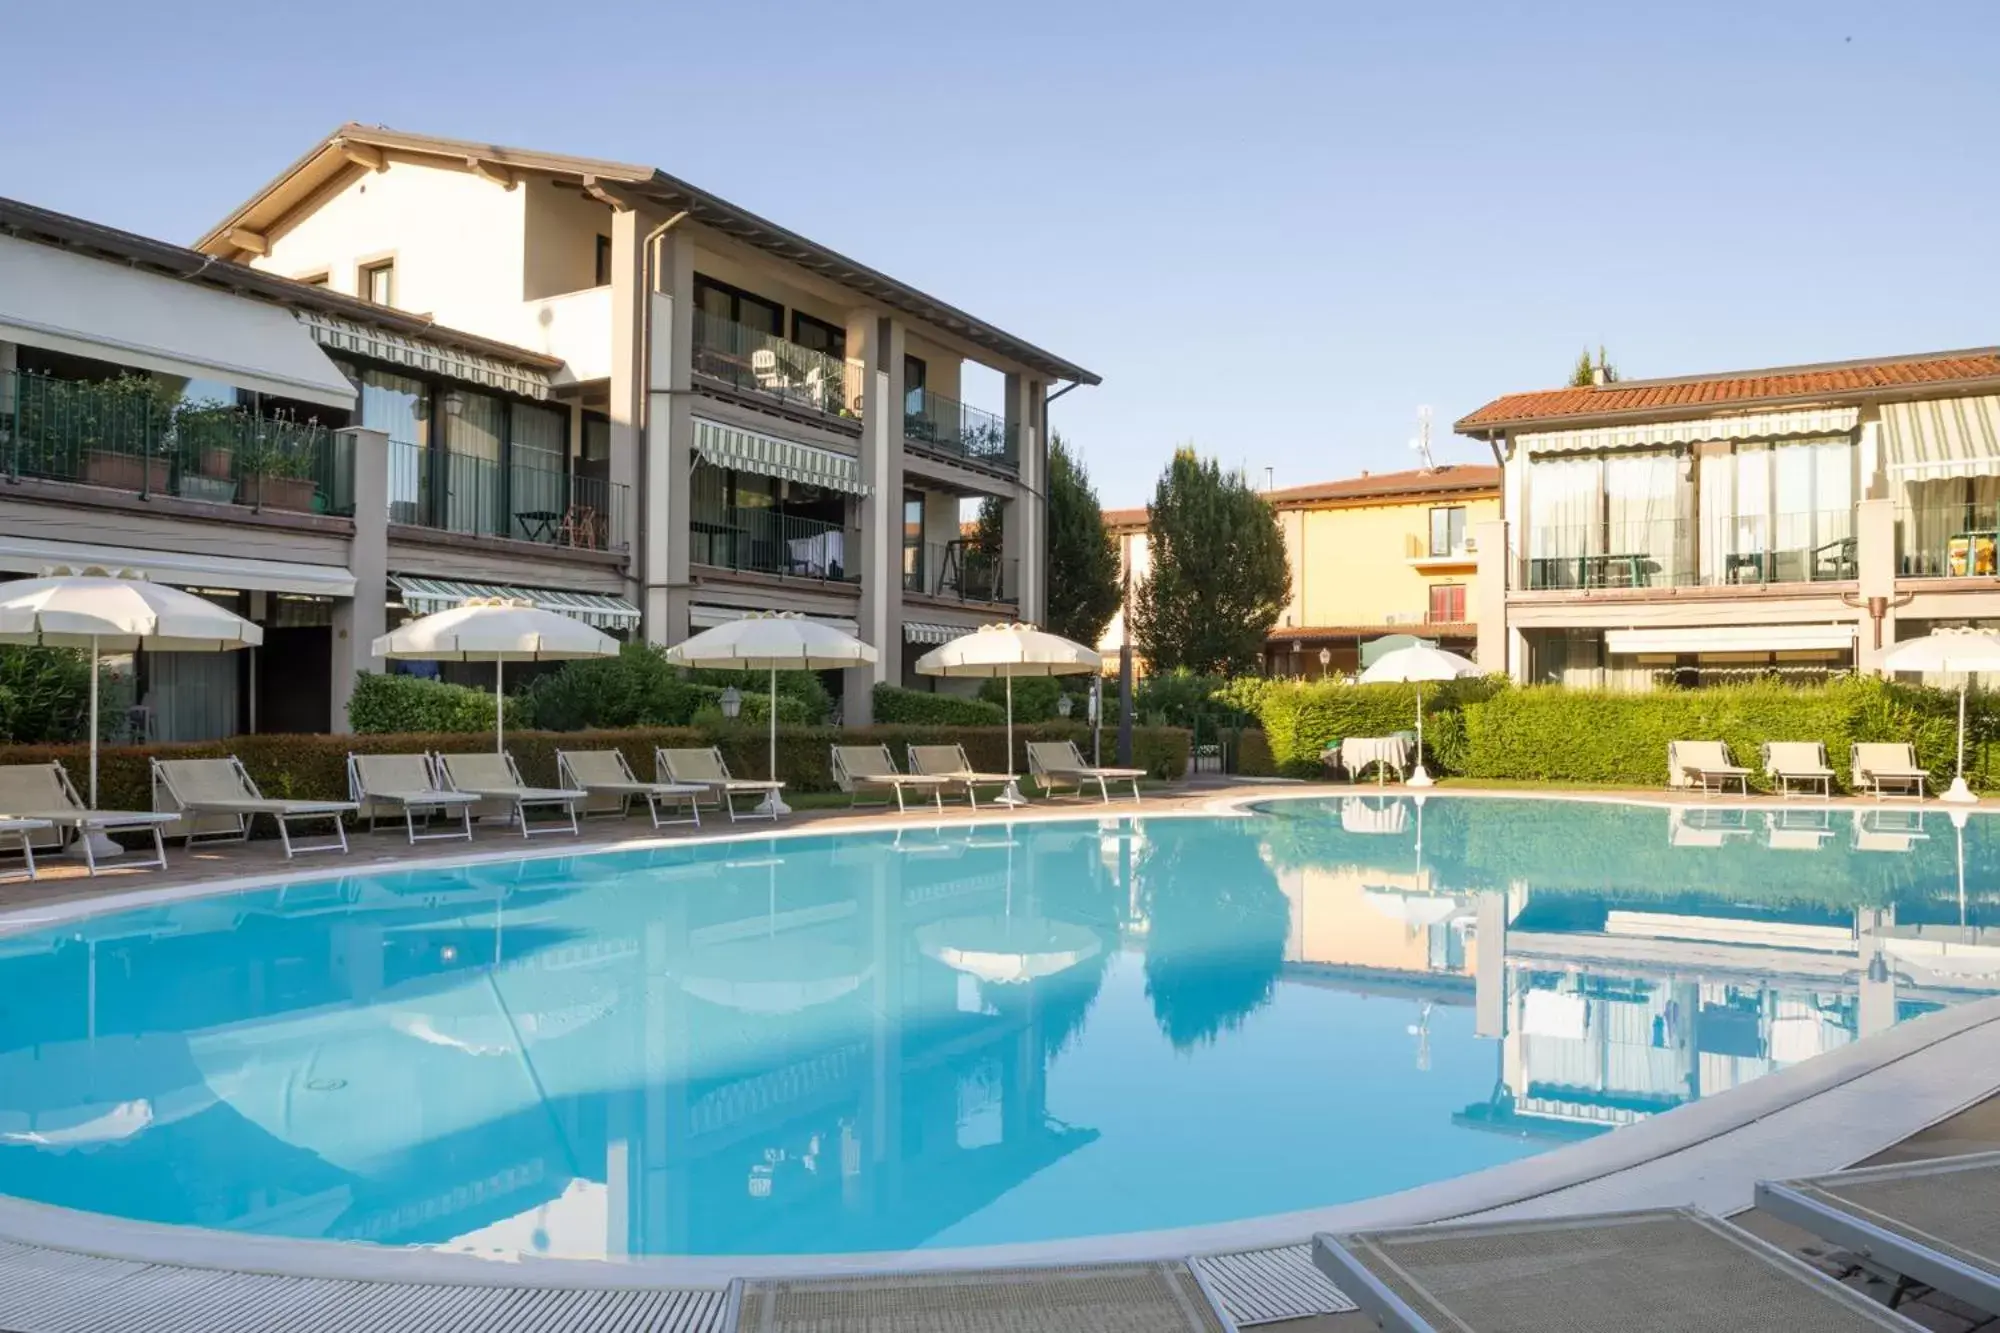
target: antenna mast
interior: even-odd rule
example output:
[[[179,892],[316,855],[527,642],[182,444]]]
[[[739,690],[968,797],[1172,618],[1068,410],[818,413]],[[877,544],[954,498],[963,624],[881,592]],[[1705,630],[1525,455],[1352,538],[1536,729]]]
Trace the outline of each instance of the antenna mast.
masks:
[[[1430,447],[1430,432],[1432,409],[1429,405],[1420,405],[1417,409],[1420,433],[1418,437],[1411,440],[1408,446],[1419,455],[1423,470],[1428,471],[1435,470],[1436,466]]]

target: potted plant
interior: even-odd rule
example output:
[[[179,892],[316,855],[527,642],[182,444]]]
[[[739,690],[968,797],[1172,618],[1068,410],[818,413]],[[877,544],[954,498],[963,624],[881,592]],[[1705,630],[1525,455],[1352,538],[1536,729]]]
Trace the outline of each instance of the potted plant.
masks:
[[[173,413],[173,433],[182,463],[178,491],[184,497],[227,504],[236,498],[235,447],[244,417],[237,408],[213,400],[177,404]]]
[[[167,490],[171,474],[171,448],[165,431],[170,411],[159,401],[162,388],[147,376],[129,374],[101,384],[66,383],[63,392],[84,456],[83,480],[90,484],[143,493]]]
[[[309,439],[296,442],[288,440],[282,422],[260,421],[248,447],[240,460],[243,500],[254,507],[309,512],[314,510],[317,487],[312,475],[313,458]]]

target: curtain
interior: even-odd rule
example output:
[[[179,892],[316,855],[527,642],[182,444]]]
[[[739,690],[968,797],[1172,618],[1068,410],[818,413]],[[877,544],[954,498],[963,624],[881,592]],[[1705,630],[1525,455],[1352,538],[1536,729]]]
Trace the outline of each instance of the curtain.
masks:
[[[553,525],[559,522],[566,508],[567,412],[516,403],[507,413],[511,505],[516,514],[534,516],[541,521],[528,524],[536,533],[553,532]]]
[[[360,371],[360,425],[385,432],[389,439],[389,498],[391,521],[414,524],[425,521],[424,500],[428,490],[429,405],[424,381],[371,368]]]
[[[1904,483],[1898,518],[1899,558],[1898,572],[1908,576],[1935,577],[1949,572],[1948,552],[1951,541],[1960,534],[2000,530],[2000,476],[1979,476],[1967,478],[1937,479]]]
[[[1529,509],[1529,588],[1563,588],[1580,586],[1584,575],[1581,557],[1602,552],[1601,461],[1591,457],[1530,462],[1527,481]]]
[[[445,398],[446,488],[446,528],[454,532],[514,536],[504,516],[500,466],[505,407],[498,399],[453,389]]]
[[[161,742],[218,740],[237,733],[240,703],[238,652],[150,652],[146,654],[146,704],[151,710],[152,738]]]
[[[1604,487],[1606,502],[1605,553],[1637,557],[1641,580],[1657,584],[1683,583],[1683,553],[1688,546],[1684,524],[1685,490],[1682,480],[1682,460],[1670,453],[1612,455],[1604,461]]]

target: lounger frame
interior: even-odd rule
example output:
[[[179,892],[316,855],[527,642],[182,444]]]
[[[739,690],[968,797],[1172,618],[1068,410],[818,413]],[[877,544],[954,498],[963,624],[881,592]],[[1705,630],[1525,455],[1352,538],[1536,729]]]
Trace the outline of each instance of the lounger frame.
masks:
[[[134,861],[120,858],[118,869],[162,869],[166,867],[163,827],[175,818],[166,812],[96,811],[86,806],[62,762],[53,760],[45,764],[8,766],[18,768],[44,768],[54,771],[58,797],[67,809],[20,811],[19,817],[44,820],[56,835],[55,850],[63,849],[73,832],[83,853],[89,877],[98,874],[98,860],[91,838],[94,833],[143,832],[149,835],[153,845],[153,859]]]
[[[614,749],[605,752],[615,755],[624,777],[620,784],[610,785],[587,783],[575,773],[568,750],[557,750],[558,780],[590,793],[621,797],[619,807],[601,812],[606,817],[629,818],[633,800],[641,797],[645,799],[654,829],[680,824],[700,827],[700,789],[692,783],[660,782],[647,783],[636,777],[622,751]],[[662,805],[686,800],[690,814],[687,818],[662,817]],[[593,817],[586,808],[584,818]]]
[[[1098,783],[1103,804],[1111,804],[1107,785],[1112,781],[1129,782],[1135,804],[1141,801],[1139,782],[1146,775],[1143,769],[1098,766],[1085,763],[1074,742],[1030,742],[1027,747],[1030,775],[1048,799],[1057,799],[1067,787],[1078,801],[1085,799],[1087,783]],[[1069,762],[1059,766],[1047,765],[1039,756],[1043,746],[1063,746],[1069,754]]]
[[[783,792],[785,782],[777,780],[736,779],[730,774],[719,747],[710,747],[705,753],[712,755],[719,778],[685,777],[676,776],[666,756],[674,750],[693,750],[701,747],[655,747],[656,774],[665,773],[664,780],[680,785],[698,785],[706,788],[716,797],[709,808],[725,810],[732,824],[747,819],[766,819],[776,822],[780,815],[776,809],[764,809],[762,803],[746,814],[739,814],[733,802],[734,795],[756,793],[766,795]]]
[[[568,790],[535,788],[521,779],[518,767],[510,753],[500,754],[513,781],[510,787],[492,788],[459,787],[448,765],[449,760],[460,756],[436,751],[432,757],[438,773],[458,791],[511,806],[513,823],[519,827],[523,838],[567,832],[573,837],[581,834],[575,805],[586,797],[586,793]],[[560,807],[564,817],[548,819],[538,826],[531,822],[527,811],[551,806]],[[463,757],[485,757],[483,752],[476,755],[469,753]]]
[[[234,810],[218,805],[184,801],[177,793],[162,761],[155,757],[149,761],[156,804],[159,791],[164,788],[179,811],[188,817],[189,828],[184,837],[184,846],[190,849],[200,843],[248,842],[255,815],[269,814],[277,825],[285,858],[290,861],[298,853],[322,851],[349,852],[344,816],[355,811],[354,803],[323,801],[282,802],[295,805],[297,809]],[[332,839],[320,842],[294,842],[289,825],[293,821],[331,821],[334,831]],[[266,802],[277,798],[265,798],[236,755],[226,756],[247,801]],[[203,815],[232,821],[235,827],[202,834],[195,826]]]
[[[370,806],[367,818],[368,833],[376,833],[379,813],[371,807],[376,802],[401,808],[409,844],[437,840],[472,840],[471,810],[480,798],[440,787],[429,755],[400,756],[418,758],[425,766],[431,790],[421,793],[384,793],[367,790],[360,776],[361,760],[370,757],[351,753],[347,757],[347,776],[350,797],[360,806]],[[448,816],[456,813],[460,827],[439,832],[428,832],[432,818],[441,814]],[[426,832],[417,832],[416,816],[421,811]]]
[[[23,861],[26,879],[32,881],[39,877],[33,846],[33,835],[53,828],[52,821],[44,819],[0,819],[0,837],[17,837]]]

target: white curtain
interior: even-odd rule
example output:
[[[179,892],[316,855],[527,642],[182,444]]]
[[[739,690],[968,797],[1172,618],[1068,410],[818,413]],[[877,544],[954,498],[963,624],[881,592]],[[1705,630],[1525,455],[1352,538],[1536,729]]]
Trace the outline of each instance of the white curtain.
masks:
[[[504,409],[498,400],[482,395],[453,390],[446,398],[447,529],[456,532],[513,536],[502,512],[500,464]]]
[[[1532,462],[1528,472],[1529,526],[1528,552],[1530,559],[1527,584],[1531,588],[1579,586],[1582,578],[1580,557],[1602,553],[1602,462],[1597,458],[1575,458]]]
[[[1907,482],[1903,484],[1898,520],[1900,553],[1898,572],[1907,576],[1940,576],[1949,572],[1948,549],[1953,538],[1962,534],[2000,531],[2000,475]]]
[[[1606,554],[1633,556],[1638,565],[1638,581],[1669,585],[1683,581],[1682,553],[1688,544],[1685,539],[1683,461],[1670,453],[1616,454],[1604,459],[1604,486],[1606,505]]]
[[[161,741],[199,741],[225,738],[238,732],[240,688],[238,652],[154,652],[146,654],[146,694],[143,702],[151,709],[152,738]]]

